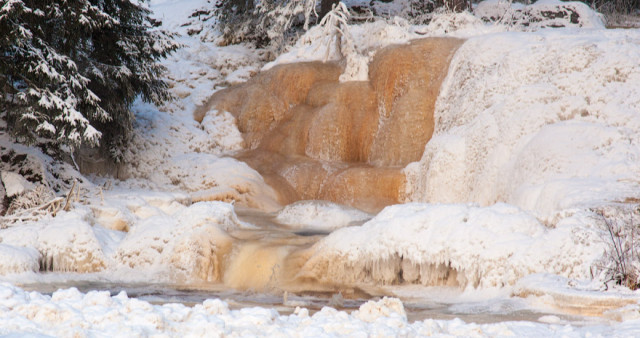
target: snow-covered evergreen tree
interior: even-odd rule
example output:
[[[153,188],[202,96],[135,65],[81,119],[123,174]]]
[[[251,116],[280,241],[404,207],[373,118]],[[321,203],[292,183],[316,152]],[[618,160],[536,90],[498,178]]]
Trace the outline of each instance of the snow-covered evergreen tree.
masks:
[[[96,146],[103,140],[109,153],[117,159],[119,150],[126,142],[131,125],[130,105],[139,94],[148,101],[159,102],[168,97],[165,83],[158,78],[163,68],[156,61],[177,47],[166,34],[152,30],[154,21],[149,18],[149,11],[137,3],[126,0],[0,0],[0,83],[3,95],[0,100],[0,118],[6,120],[7,127],[20,142],[32,142],[39,138],[50,141],[60,148],[70,152],[83,145]]]

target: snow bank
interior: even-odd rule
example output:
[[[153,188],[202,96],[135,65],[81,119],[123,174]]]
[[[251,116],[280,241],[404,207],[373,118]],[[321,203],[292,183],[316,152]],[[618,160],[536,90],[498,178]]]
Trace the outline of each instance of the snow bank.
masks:
[[[409,200],[430,202],[455,203],[472,201],[484,205],[506,202],[532,212],[543,220],[548,221],[561,210],[576,207],[588,207],[640,197],[640,42],[640,30],[583,31],[547,30],[535,34],[503,33],[470,38],[456,53],[436,105],[434,134],[427,146],[421,161],[406,167]]]
[[[90,224],[85,221],[88,217],[86,210],[77,210],[73,212],[60,212],[55,218],[41,220],[37,223],[31,223],[15,225],[7,229],[0,230],[1,243],[22,249],[25,254],[21,254],[19,260],[26,262],[25,258],[29,263],[29,268],[23,271],[39,271],[80,272],[84,273],[101,271],[106,268],[108,259],[104,253],[101,245]],[[33,268],[32,257],[38,257],[35,261],[35,268]],[[12,271],[0,271],[0,274],[4,275]]]
[[[441,285],[483,287],[503,286],[513,284],[520,278],[535,272],[548,272],[575,278],[590,278],[590,265],[603,254],[604,245],[600,239],[598,230],[591,227],[589,215],[579,213],[561,220],[554,229],[547,229],[528,213],[509,205],[499,204],[489,207],[480,207],[469,205],[437,205],[412,203],[387,207],[373,219],[360,227],[350,227],[337,230],[312,247],[313,255],[301,270],[302,276],[325,282],[353,284],[366,283],[398,284],[403,283],[420,283],[426,285]]]
[[[297,308],[291,315],[280,315],[276,310],[256,307],[231,310],[226,302],[216,299],[209,299],[192,307],[179,304],[154,305],[128,296],[124,291],[112,297],[107,291],[94,291],[84,294],[74,288],[56,291],[50,296],[29,292],[8,284],[0,284],[0,334],[7,335],[98,336],[235,336],[292,336],[301,337],[348,336],[463,336],[484,337],[507,336],[549,336],[580,337],[586,335],[603,335],[634,336],[639,333],[633,322],[611,325],[589,325],[585,326],[555,325],[520,321],[486,324],[466,323],[459,319],[449,320],[428,320],[409,323],[402,304],[399,300],[390,298],[367,302],[351,314],[326,307],[311,316],[306,308]]]
[[[33,223],[19,224],[0,230],[0,275],[34,271],[96,273],[110,280],[146,281],[150,278],[165,282],[188,281],[217,281],[221,276],[220,267],[222,256],[231,249],[231,239],[226,232],[253,226],[239,221],[231,204],[220,202],[201,202],[193,204],[185,194],[119,190],[102,192],[99,200],[92,200],[87,207],[76,203],[70,212],[59,212],[56,217]],[[131,274],[132,267],[145,273]]]
[[[353,208],[325,201],[301,201],[288,205],[277,214],[276,219],[279,223],[284,224],[291,228],[300,229],[325,231],[329,231],[355,224],[361,223],[371,218],[372,215]]]
[[[564,2],[557,0],[543,0],[527,6],[507,0],[486,0],[479,3],[472,13],[468,12],[457,13],[444,11],[434,13],[428,25],[412,25],[406,20],[397,16],[387,20],[380,20],[342,27],[345,36],[341,38],[341,45],[352,45],[356,55],[347,56],[348,62],[358,59],[361,65],[347,65],[347,68],[364,69],[377,50],[392,44],[403,44],[415,39],[431,36],[443,36],[465,38],[499,32],[510,31],[535,31],[550,27],[604,28],[603,17],[582,2]],[[287,52],[280,55],[273,61],[266,64],[261,70],[267,70],[279,64],[312,61],[336,61],[342,59],[343,55],[336,47],[335,38],[330,34],[331,28],[317,25],[308,30]],[[404,3],[397,6],[394,1],[391,6],[408,8],[411,4]],[[357,77],[357,80],[366,80],[366,77]]]

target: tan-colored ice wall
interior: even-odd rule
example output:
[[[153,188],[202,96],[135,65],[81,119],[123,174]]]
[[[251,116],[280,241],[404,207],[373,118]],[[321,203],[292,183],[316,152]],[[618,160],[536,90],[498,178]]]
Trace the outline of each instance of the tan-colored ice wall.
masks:
[[[338,63],[325,63],[315,62],[281,65],[257,75],[246,83],[216,92],[195,114],[195,119],[201,121],[209,110],[229,111],[234,116],[245,141],[246,152],[238,154],[237,158],[246,162],[264,176],[266,181],[278,191],[283,205],[302,199],[324,199],[373,211],[401,200],[405,179],[401,169],[409,163],[420,159],[434,128],[433,113],[440,86],[447,73],[450,59],[463,40],[450,38],[426,38],[403,45],[391,46],[378,51],[369,66],[369,81],[340,83],[338,79],[344,68]]]

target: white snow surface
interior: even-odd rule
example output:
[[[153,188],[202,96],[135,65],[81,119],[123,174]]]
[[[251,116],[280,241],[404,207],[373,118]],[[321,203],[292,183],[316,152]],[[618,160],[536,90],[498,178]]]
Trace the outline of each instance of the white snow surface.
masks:
[[[462,336],[485,337],[508,336],[548,336],[581,337],[587,335],[637,336],[640,332],[635,321],[620,324],[579,327],[519,321],[485,324],[466,323],[459,319],[449,320],[426,320],[409,323],[402,303],[396,298],[384,298],[378,301],[369,301],[350,313],[326,307],[312,315],[304,308],[297,308],[292,315],[280,315],[276,310],[256,307],[231,310],[226,302],[216,299],[210,299],[191,307],[180,304],[153,305],[147,302],[128,297],[125,291],[113,296],[107,291],[92,291],[85,294],[74,288],[56,291],[50,296],[34,292],[27,292],[17,287],[2,283],[0,289],[0,334],[6,335],[89,336],[154,336],[159,335],[173,337],[196,336],[279,336],[283,337],[384,336],[434,336],[439,337]]]

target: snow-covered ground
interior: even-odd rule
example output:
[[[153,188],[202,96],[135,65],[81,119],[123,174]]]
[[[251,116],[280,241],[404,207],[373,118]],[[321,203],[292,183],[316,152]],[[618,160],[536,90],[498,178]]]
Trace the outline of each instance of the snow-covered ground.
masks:
[[[74,335],[298,335],[309,336],[336,335],[575,336],[597,335],[640,336],[640,293],[605,283],[604,255],[609,246],[602,211],[612,222],[639,221],[634,209],[640,200],[640,29],[606,30],[597,15],[574,3],[582,21],[560,29],[521,25],[522,15],[536,10],[517,5],[500,23],[486,23],[476,16],[506,16],[504,2],[488,0],[473,14],[440,14],[428,25],[415,26],[400,18],[349,26],[348,31],[361,70],[379,47],[430,36],[451,36],[467,39],[453,58],[435,107],[435,132],[420,161],[407,165],[406,203],[388,207],[375,216],[329,202],[305,201],[283,207],[258,172],[227,154],[243,148],[243,140],[231,113],[210,111],[200,124],[193,119],[193,113],[214,91],[245,80],[262,69],[285,63],[324,59],[331,44],[325,28],[313,27],[288,51],[271,61],[269,52],[246,45],[218,46],[219,35],[206,29],[192,36],[186,33],[207,26],[189,15],[207,3],[202,0],[151,0],[151,7],[165,28],[177,32],[184,47],[166,60],[168,82],[178,99],[161,108],[136,102],[136,136],[120,174],[127,180],[94,177],[86,181],[68,165],[59,164],[34,149],[14,144],[0,132],[2,144],[33,163],[34,172],[20,174],[31,179],[34,174],[53,188],[67,191],[74,178],[82,181],[69,210],[32,222],[14,223],[0,230],[0,273],[4,281],[17,284],[88,280],[121,283],[223,283],[229,257],[238,253],[233,244],[261,226],[239,218],[233,203],[260,210],[286,230],[330,234],[301,249],[303,276],[326,284],[379,289],[371,294],[388,294],[413,305],[426,301],[421,295],[435,285],[445,286],[453,296],[439,300],[448,304],[480,298],[479,306],[490,307],[493,299],[525,299],[525,308],[541,315],[524,321],[477,324],[441,319],[410,322],[401,301],[393,297],[367,303],[350,313],[327,307],[311,315],[304,307],[287,316],[267,307],[231,310],[225,301],[207,300],[190,308],[181,304],[153,305],[138,299],[96,291],[83,294],[74,289],[60,290],[49,296],[7,284],[0,285],[0,334]],[[7,193],[29,188],[29,184],[2,168]],[[299,249],[295,244],[275,253],[270,268],[275,269],[284,255]],[[596,316],[596,321],[563,319],[566,314]],[[537,6],[558,7],[558,1],[544,0]],[[329,49],[328,59],[339,58],[337,51]]]

